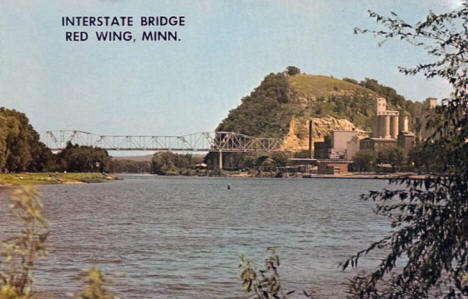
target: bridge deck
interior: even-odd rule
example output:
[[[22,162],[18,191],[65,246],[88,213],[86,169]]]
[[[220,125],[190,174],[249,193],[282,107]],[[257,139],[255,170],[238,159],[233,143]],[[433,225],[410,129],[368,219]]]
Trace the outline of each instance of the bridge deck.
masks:
[[[57,130],[55,131],[47,131],[41,134],[41,141],[53,151],[59,151],[64,149],[68,143],[84,146],[98,147],[110,151],[167,151],[190,152],[274,152],[281,151],[281,140],[273,138],[258,138],[242,134],[231,132],[203,132],[180,136],[131,136],[109,135],[99,135],[87,132],[76,130]]]

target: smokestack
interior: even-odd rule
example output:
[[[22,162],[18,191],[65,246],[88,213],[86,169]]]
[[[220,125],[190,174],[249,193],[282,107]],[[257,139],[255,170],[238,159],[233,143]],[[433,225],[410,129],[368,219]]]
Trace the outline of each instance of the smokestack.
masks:
[[[314,150],[313,137],[313,133],[312,128],[313,130],[313,119],[309,120],[309,150],[310,158],[312,159],[314,156]]]

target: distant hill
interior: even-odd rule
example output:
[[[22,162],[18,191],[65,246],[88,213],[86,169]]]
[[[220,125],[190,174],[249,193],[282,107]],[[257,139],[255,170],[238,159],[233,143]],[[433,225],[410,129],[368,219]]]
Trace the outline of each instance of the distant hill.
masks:
[[[242,103],[237,107],[231,110],[228,115],[217,127],[216,131],[232,131],[258,137],[270,137],[283,138],[290,135],[293,125],[311,118],[323,118],[332,117],[338,120],[342,119],[351,122],[357,129],[371,131],[372,121],[376,109],[375,102],[376,97],[385,97],[390,108],[410,115],[410,124],[415,130],[424,109],[423,104],[406,100],[393,89],[379,84],[376,80],[369,79],[359,82],[352,79],[338,79],[331,77],[297,73],[293,74],[286,72],[272,73],[266,76],[259,86],[252,91],[250,95],[241,99]]]

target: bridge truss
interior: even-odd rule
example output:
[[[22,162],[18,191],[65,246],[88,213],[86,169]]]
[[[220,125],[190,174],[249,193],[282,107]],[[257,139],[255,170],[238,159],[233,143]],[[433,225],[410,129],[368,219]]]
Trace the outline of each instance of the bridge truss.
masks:
[[[113,135],[100,135],[78,130],[54,130],[41,133],[41,141],[53,151],[59,151],[65,148],[68,142],[73,144],[103,148],[109,151],[171,151],[194,152],[272,152],[281,151],[281,140],[273,138],[257,138],[242,134],[231,132],[204,132],[191,134],[180,136],[135,136]]]

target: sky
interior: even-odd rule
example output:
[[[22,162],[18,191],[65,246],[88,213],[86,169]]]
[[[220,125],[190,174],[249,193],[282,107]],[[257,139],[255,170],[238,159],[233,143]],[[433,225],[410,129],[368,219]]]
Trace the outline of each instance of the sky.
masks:
[[[460,0],[312,0],[161,0],[155,1],[133,0],[0,0],[0,105],[26,113],[36,130],[74,129],[109,135],[180,135],[204,131],[213,131],[223,118],[270,73],[283,71],[289,65],[297,66],[305,73],[361,80],[367,77],[376,79],[411,100],[422,101],[428,97],[446,98],[451,91],[447,83],[440,80],[406,76],[398,72],[397,66],[411,66],[425,61],[426,57],[422,51],[399,41],[389,41],[379,48],[377,39],[370,35],[353,35],[353,27],[375,28],[375,21],[368,17],[368,8],[386,15],[393,11],[409,22],[417,22],[430,11],[441,12],[450,10],[460,5]],[[62,16],[134,16],[133,28],[94,28],[61,27]],[[185,26],[173,29],[153,27],[144,29],[139,26],[140,16],[185,16]],[[137,42],[96,42],[92,31],[107,30],[131,30]],[[138,40],[143,30],[177,30],[180,41],[160,42]],[[89,31],[90,39],[84,42],[65,41],[65,31]]]

